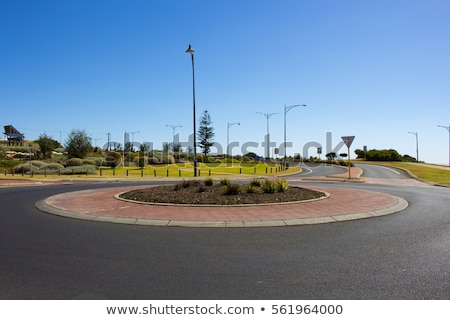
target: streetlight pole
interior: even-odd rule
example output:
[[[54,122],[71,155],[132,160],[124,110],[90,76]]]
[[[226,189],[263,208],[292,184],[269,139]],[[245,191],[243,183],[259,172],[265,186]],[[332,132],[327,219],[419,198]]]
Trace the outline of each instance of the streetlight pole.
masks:
[[[438,125],[438,127],[441,127],[445,129],[449,132],[449,168],[450,166],[450,126],[446,126]]]
[[[297,107],[306,106],[306,104],[304,104],[300,105],[284,106],[284,167],[286,168],[287,155],[286,136],[286,114],[292,109]]]
[[[419,151],[418,147],[419,149],[418,144],[418,132],[407,132],[414,135],[415,135],[416,139],[416,162],[419,162]]]
[[[139,133],[141,132],[139,131],[134,131],[136,132],[131,132],[132,139],[131,140],[131,148],[130,148],[133,153],[134,151],[134,134]]]
[[[269,128],[269,118],[274,115],[279,113],[274,113],[268,114],[270,113],[266,113],[256,112],[259,114],[263,115],[267,120],[267,129],[266,133],[267,139],[266,143],[267,143],[266,155],[266,159],[270,157],[270,150],[269,152],[270,145]]]
[[[227,126],[227,159],[230,153],[229,148],[229,128],[233,125],[239,125],[241,124],[237,122],[233,123],[229,123],[228,121]]]
[[[195,83],[194,62],[194,54],[195,50],[192,49],[191,44],[189,44],[189,46],[187,50],[186,49],[186,53],[190,53],[191,57],[192,65],[192,73],[193,93],[193,139],[194,167],[194,177],[198,176],[197,175],[197,166],[196,145],[196,114],[195,93]]]
[[[173,131],[172,142],[174,146],[174,139],[175,133],[175,129],[179,127],[181,128],[183,126],[179,125],[170,125],[166,124],[166,127],[171,127]]]

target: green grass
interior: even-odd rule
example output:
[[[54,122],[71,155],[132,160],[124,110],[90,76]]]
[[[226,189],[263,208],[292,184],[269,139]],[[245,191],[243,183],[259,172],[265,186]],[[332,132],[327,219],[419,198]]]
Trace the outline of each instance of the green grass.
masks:
[[[187,178],[194,177],[193,164],[175,164],[163,165],[149,165],[144,168],[130,167],[118,167],[113,169],[108,167],[99,168],[94,174],[84,174],[66,175],[48,174],[45,176],[42,174],[34,174],[33,177],[37,179],[42,178],[74,178],[78,177],[87,178],[136,178],[173,177]],[[221,165],[205,163],[197,163],[197,176],[204,177],[214,176],[219,177],[225,177],[229,175],[242,175],[273,176],[275,175],[296,173],[302,170],[297,167],[291,167],[286,170],[282,171],[281,166],[273,164],[267,164],[263,163],[253,164],[242,163],[238,165],[234,164],[230,166],[226,164]],[[13,176],[18,178],[22,176],[20,173]],[[23,176],[30,177],[29,173]],[[9,178],[12,175],[8,174]]]
[[[423,165],[406,162],[376,162],[368,161],[363,164],[377,164],[389,166],[404,169],[408,171],[413,175],[422,180],[430,183],[450,186],[450,171],[448,167],[444,167],[440,168],[439,166],[428,167]]]

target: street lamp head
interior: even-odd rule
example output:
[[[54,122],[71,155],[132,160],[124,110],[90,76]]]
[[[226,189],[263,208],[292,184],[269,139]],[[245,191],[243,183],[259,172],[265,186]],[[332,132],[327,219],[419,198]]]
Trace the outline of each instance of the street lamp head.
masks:
[[[192,55],[195,51],[194,48],[193,50],[191,44],[189,44],[189,46],[187,50],[186,49],[186,53],[191,53]]]

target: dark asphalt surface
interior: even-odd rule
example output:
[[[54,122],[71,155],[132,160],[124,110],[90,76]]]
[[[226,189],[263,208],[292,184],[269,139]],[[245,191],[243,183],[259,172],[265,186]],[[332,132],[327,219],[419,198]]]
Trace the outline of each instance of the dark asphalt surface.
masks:
[[[0,188],[0,299],[7,299],[295,299],[450,299],[450,213],[449,209],[450,189],[438,187],[403,187],[396,185],[380,185],[333,183],[333,187],[360,188],[392,194],[406,199],[411,205],[403,211],[389,216],[341,223],[278,228],[222,229],[172,228],[125,225],[83,221],[49,215],[41,212],[34,207],[35,202],[53,194],[90,188],[98,188],[112,185],[59,185],[40,187]]]

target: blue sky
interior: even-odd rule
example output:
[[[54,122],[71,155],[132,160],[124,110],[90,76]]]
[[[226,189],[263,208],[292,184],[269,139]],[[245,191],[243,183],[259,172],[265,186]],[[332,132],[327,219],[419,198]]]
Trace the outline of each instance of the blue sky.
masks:
[[[227,123],[241,122],[230,127],[230,142],[257,142],[259,147],[247,149],[264,156],[263,142],[266,131],[266,118],[257,113],[279,113],[270,118],[271,139],[278,147],[283,141],[283,114],[285,105],[308,104],[287,113],[287,140],[293,143],[287,154],[301,153],[308,142],[317,142],[326,148],[326,132],[333,132],[333,148],[343,136],[356,135],[352,148],[396,149],[402,154],[416,155],[415,136],[407,132],[419,132],[419,159],[430,163],[449,164],[449,133],[437,125],[450,126],[450,2],[446,0],[380,0],[374,1],[348,0],[206,1],[78,0],[54,1],[0,0],[0,125],[12,124],[32,140],[44,132],[63,143],[72,129],[85,130],[99,146],[106,144],[108,132],[114,141],[123,142],[123,131],[134,132],[134,141],[151,141],[158,150],[163,142],[172,140],[172,129],[166,125],[182,125],[176,131],[184,142],[193,131],[192,100],[192,73],[190,56],[185,51],[190,43],[195,50],[195,72],[197,116],[205,109],[211,113],[216,141],[225,147],[227,139]],[[316,148],[310,148],[309,155],[316,156]],[[241,153],[240,148],[234,148],[233,154]]]

